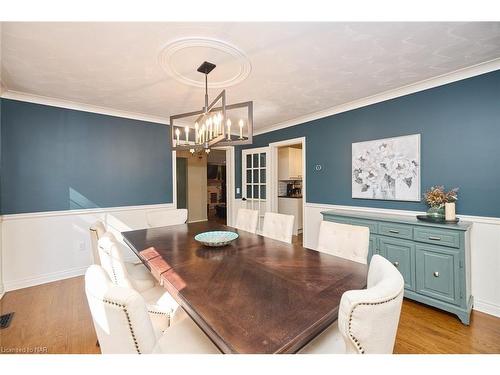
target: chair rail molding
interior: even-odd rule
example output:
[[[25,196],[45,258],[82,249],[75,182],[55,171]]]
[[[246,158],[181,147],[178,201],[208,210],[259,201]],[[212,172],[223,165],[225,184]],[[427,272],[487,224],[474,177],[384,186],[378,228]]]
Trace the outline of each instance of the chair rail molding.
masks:
[[[500,218],[465,215],[456,215],[463,220],[473,222],[471,233],[471,284],[474,301],[473,309],[481,312],[500,317],[500,291],[497,287],[500,283]],[[321,212],[333,209],[346,210],[354,212],[381,214],[389,214],[414,217],[424,212],[376,208],[313,203],[306,202],[304,220],[306,224],[304,235],[304,246],[316,250],[319,227],[322,217]]]
[[[160,204],[60,211],[16,214],[0,216],[1,236],[1,261],[4,292],[82,275],[92,262],[89,232],[89,226],[97,220],[103,221],[109,230],[115,234],[121,240],[121,232],[148,227],[146,213],[153,210],[176,209],[175,205],[171,203]],[[131,260],[138,260],[131,250],[125,257]]]

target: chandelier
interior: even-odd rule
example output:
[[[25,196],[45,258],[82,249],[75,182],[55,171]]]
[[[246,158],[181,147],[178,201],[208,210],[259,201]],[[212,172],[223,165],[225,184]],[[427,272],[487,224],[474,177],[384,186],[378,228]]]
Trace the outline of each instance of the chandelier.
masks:
[[[226,94],[224,89],[209,105],[208,90],[208,75],[217,65],[206,61],[196,70],[205,75],[205,104],[202,110],[170,116],[171,140],[172,150],[188,150],[193,154],[196,152],[204,152],[209,153],[211,147],[242,145],[252,143],[253,133],[253,102],[251,101],[228,105],[226,105]]]

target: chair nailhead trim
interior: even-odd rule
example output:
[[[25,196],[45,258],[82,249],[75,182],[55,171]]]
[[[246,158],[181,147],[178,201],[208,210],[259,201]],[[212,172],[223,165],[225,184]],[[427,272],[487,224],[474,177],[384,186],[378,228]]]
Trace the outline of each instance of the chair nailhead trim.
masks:
[[[358,339],[351,333],[351,328],[352,316],[356,307],[362,305],[378,305],[390,302],[397,298],[398,298],[401,293],[401,290],[397,295],[393,297],[383,301],[375,302],[364,302],[356,304],[351,310],[350,314],[349,315],[348,334],[351,340],[356,347],[359,353],[361,354],[365,354],[365,351]]]
[[[152,314],[163,315],[170,317],[170,314],[168,313],[157,311],[152,310],[148,310],[148,312]]]
[[[134,331],[130,320],[130,317],[125,305],[114,302],[109,300],[103,299],[102,301],[109,304],[120,307],[124,311],[128,324],[129,328],[134,344],[135,347],[138,354],[142,354],[141,353]]]

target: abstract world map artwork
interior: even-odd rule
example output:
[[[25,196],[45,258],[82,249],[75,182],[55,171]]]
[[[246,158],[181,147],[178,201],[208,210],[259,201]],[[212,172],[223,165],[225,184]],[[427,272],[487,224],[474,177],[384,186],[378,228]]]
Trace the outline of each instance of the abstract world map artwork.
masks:
[[[420,184],[420,134],[411,135],[356,143],[352,143],[352,198],[411,201],[421,201]]]

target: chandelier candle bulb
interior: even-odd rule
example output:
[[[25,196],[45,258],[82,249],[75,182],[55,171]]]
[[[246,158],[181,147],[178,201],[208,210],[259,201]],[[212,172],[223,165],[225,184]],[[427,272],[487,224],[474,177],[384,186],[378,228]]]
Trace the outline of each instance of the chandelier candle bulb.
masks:
[[[177,145],[181,144],[180,143],[180,130],[177,128],[175,132],[177,140]]]
[[[186,143],[189,143],[189,128],[187,125],[185,128],[185,133]]]
[[[199,138],[199,127],[198,122],[195,122],[195,143],[196,145],[199,141],[198,136]]]
[[[242,119],[240,119],[239,122],[240,134],[239,139],[243,139],[243,129],[244,123]]]
[[[231,140],[231,121],[229,118],[227,121],[227,139],[230,140]]]

